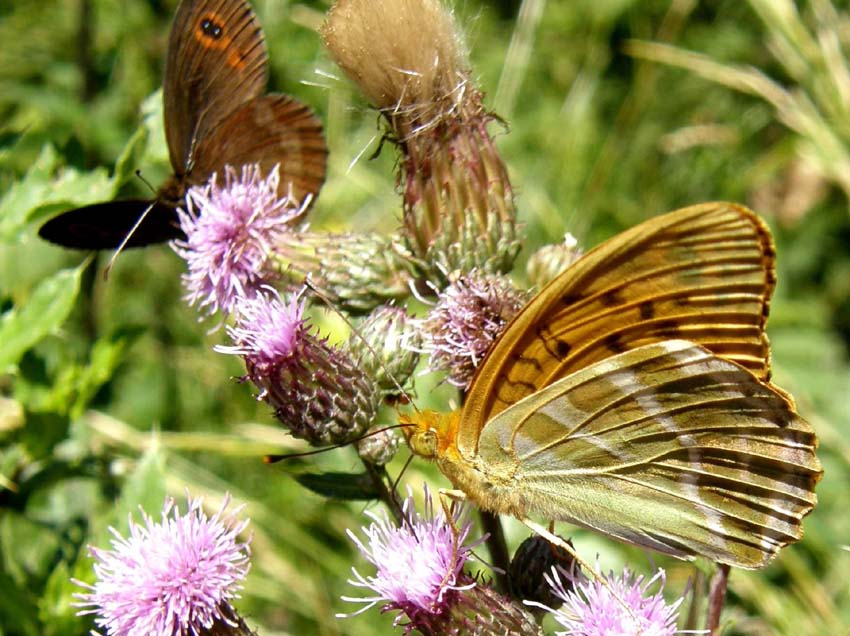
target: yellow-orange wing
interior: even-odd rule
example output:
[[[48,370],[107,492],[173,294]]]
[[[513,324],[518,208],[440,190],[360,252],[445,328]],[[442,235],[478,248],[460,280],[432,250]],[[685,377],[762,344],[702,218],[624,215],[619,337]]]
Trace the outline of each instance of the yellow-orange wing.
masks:
[[[462,453],[476,452],[479,435],[486,422],[502,410],[575,371],[605,358],[643,345],[673,339],[683,339],[700,344],[712,352],[749,370],[758,380],[769,381],[769,345],[764,332],[771,294],[775,285],[774,249],[769,229],[751,210],[729,203],[705,203],[658,216],[616,236],[592,250],[552,281],[514,318],[486,356],[473,379],[463,409],[456,445]]]

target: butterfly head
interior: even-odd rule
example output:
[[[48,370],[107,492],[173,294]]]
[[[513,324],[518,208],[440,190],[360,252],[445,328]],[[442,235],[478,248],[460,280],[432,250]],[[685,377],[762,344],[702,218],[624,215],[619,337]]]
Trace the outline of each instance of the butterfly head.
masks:
[[[457,428],[459,420],[459,411],[446,414],[433,411],[423,411],[407,414],[400,414],[399,420],[411,451],[415,454],[428,459],[435,459],[439,457],[444,457],[456,448],[455,443]]]

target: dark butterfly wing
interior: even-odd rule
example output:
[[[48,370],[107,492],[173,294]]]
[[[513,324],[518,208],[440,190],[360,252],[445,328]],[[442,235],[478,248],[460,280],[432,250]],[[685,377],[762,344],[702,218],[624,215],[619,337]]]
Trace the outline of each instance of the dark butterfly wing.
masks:
[[[211,134],[223,120],[243,103],[263,93],[267,82],[267,51],[261,28],[249,4],[243,0],[184,0],[178,8],[170,35],[164,81],[164,111],[168,146],[172,165],[177,177],[193,171],[193,159],[199,155],[194,147]]]
[[[280,162],[282,195],[290,185],[297,199],[316,194],[324,181],[327,151],[320,124],[309,108],[292,98],[280,95],[261,96],[267,81],[267,53],[262,31],[248,3],[243,0],[183,0],[178,8],[171,31],[164,81],[164,110],[169,156],[176,175],[160,191],[157,202],[126,245],[131,248],[181,237],[174,206],[181,204],[185,186],[204,183],[212,172],[222,171],[225,165],[237,166],[258,163],[266,174]],[[143,201],[114,201],[72,210],[52,219],[39,230],[40,237],[63,246],[84,249],[117,248],[151,202]]]
[[[40,237],[55,244],[70,248],[95,250],[117,248],[127,236],[142,215],[149,209],[146,216],[127,242],[126,247],[138,247],[184,237],[177,223],[177,216],[174,208],[160,202],[141,200],[120,200],[100,203],[70,210],[46,222],[39,230]]]
[[[269,94],[245,103],[218,125],[211,135],[198,140],[195,164],[190,182],[204,182],[213,171],[220,172],[225,165],[237,166],[258,163],[265,176],[276,164],[280,164],[279,196],[286,194],[291,184],[293,196],[299,201],[308,195],[316,195],[324,182],[326,167],[327,150],[321,124],[309,107],[287,95]]]

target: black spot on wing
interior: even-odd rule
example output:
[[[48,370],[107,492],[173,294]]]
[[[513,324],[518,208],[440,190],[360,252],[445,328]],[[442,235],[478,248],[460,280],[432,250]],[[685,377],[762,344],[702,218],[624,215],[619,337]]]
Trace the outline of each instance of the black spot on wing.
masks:
[[[571,345],[567,342],[563,340],[556,340],[556,349],[557,357],[561,360],[568,356],[572,349]]]
[[[606,291],[601,297],[601,301],[604,306],[608,307],[612,307],[617,306],[623,304],[617,289]]]
[[[569,306],[573,305],[577,303],[583,299],[583,295],[575,293],[573,294],[566,294],[562,296],[561,301],[564,305]]]
[[[640,316],[642,320],[648,320],[652,319],[655,315],[654,305],[652,301],[645,301],[640,304],[639,308]]]
[[[613,353],[617,354],[625,352],[627,348],[626,344],[621,341],[619,333],[608,334],[603,340],[603,343],[606,348]]]

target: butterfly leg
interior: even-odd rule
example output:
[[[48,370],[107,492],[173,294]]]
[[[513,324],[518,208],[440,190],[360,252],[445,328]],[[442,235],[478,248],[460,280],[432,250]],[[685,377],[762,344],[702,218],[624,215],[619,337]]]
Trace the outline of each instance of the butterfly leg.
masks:
[[[450,526],[452,534],[452,548],[453,556],[456,556],[460,542],[460,529],[455,521],[455,517],[453,508],[454,504],[462,503],[468,499],[464,491],[441,488],[438,491],[438,495],[443,511],[444,517]],[[442,584],[447,584],[451,573],[447,571]]]
[[[459,538],[459,529],[456,524],[454,518],[453,504],[462,503],[467,500],[466,494],[460,490],[442,488],[438,490],[438,494],[445,518],[450,523],[456,545]]]

